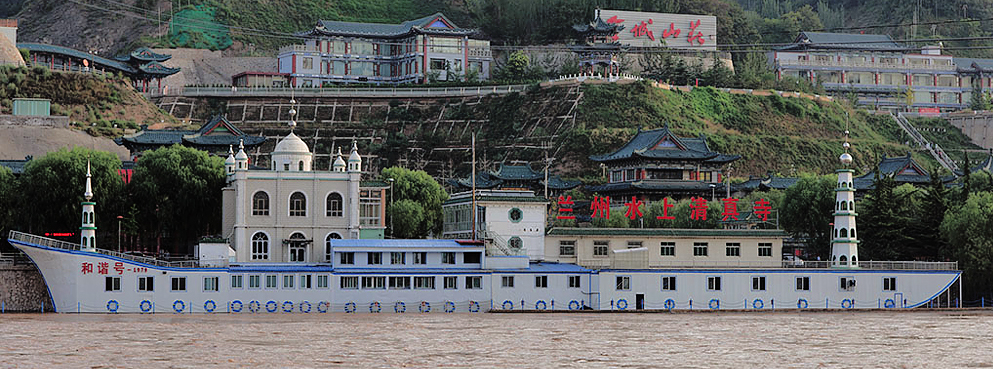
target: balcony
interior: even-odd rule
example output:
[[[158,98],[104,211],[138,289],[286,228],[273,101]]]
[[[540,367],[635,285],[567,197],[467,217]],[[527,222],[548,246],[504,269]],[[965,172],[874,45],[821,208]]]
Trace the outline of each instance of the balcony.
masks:
[[[849,62],[845,61],[841,62],[834,60],[823,61],[811,60],[778,59],[776,62],[778,66],[796,66],[822,68],[826,68],[838,70],[847,69],[880,69],[903,70],[949,71],[954,72],[957,68],[953,65],[917,64],[887,63],[859,62]]]

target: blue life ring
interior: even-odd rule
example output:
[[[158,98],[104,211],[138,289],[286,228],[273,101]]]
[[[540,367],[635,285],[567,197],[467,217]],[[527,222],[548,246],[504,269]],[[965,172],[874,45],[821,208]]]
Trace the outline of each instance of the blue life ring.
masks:
[[[717,299],[711,299],[709,303],[709,308],[712,309],[720,309],[720,301]]]
[[[272,300],[271,300],[267,302],[266,307],[266,311],[270,313],[274,313],[278,308],[278,303]]]
[[[576,300],[571,300],[568,306],[569,310],[577,310],[581,309],[581,304]]]
[[[401,301],[399,301],[395,303],[394,307],[395,313],[404,313],[406,310],[405,303]]]
[[[179,300],[175,300],[173,306],[174,311],[177,313],[182,313],[185,309],[185,304],[183,301]]]
[[[212,300],[208,300],[204,302],[204,309],[207,313],[211,313],[215,311],[216,309],[216,303]]]
[[[884,307],[887,308],[894,308],[895,306],[896,305],[894,300],[892,299],[887,299],[884,303]]]
[[[299,304],[299,308],[300,312],[305,313],[310,313],[311,309],[311,305],[308,300],[307,302],[306,300]],[[306,308],[303,307],[306,306]]]
[[[357,305],[353,302],[346,302],[344,306],[344,311],[347,313],[354,313],[357,309]]]
[[[243,307],[243,303],[239,300],[235,300],[231,302],[230,308],[232,312],[239,313],[242,311]]]
[[[320,313],[327,313],[329,309],[330,303],[327,301],[322,301],[317,304],[317,311]]]
[[[444,305],[444,311],[447,313],[451,313],[455,312],[456,308],[456,306],[454,302],[450,301],[446,301]]]
[[[542,300],[538,300],[535,304],[535,309],[538,310],[547,310],[547,304],[546,302]]]
[[[290,301],[284,301],[282,305],[283,312],[290,313],[294,310],[294,303]]]
[[[671,310],[675,308],[675,301],[672,299],[667,299],[664,303],[664,308],[668,310]]]
[[[426,302],[427,301],[422,301],[419,306],[419,311],[422,313],[426,313],[431,311],[431,307],[430,303]]]
[[[798,309],[804,309],[808,308],[808,304],[807,300],[800,298],[802,299],[798,299],[797,306]]]
[[[478,302],[470,300],[468,306],[468,311],[471,312],[479,312],[480,310],[480,306]]]
[[[628,301],[627,303],[626,299],[619,299],[616,304],[616,307],[620,310],[626,310],[628,306]],[[622,305],[623,302],[623,307]]]
[[[502,308],[505,310],[513,310],[514,305],[512,301],[508,300],[505,300],[502,305]]]
[[[843,299],[841,303],[841,307],[845,309],[850,309],[854,307],[854,300],[850,299]]]
[[[261,309],[261,305],[259,301],[255,300],[254,300],[249,303],[249,309],[252,313],[256,313],[260,311]]]
[[[151,311],[152,307],[152,303],[148,300],[143,300],[139,305],[139,307],[142,313],[147,313]]]
[[[119,309],[119,303],[115,300],[109,300],[107,304],[107,309],[109,312],[116,313]]]
[[[373,301],[375,302],[370,303],[369,309],[371,313],[377,313],[381,312],[381,304],[377,301]]]
[[[755,299],[752,305],[754,309],[760,309],[764,308],[764,304],[763,300],[759,299]]]

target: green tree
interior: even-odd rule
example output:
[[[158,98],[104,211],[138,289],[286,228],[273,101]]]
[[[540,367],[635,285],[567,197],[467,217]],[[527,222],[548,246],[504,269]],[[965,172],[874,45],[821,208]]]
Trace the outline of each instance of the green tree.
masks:
[[[498,80],[513,82],[522,81],[528,78],[530,62],[530,58],[522,51],[518,50],[510,54],[506,63],[495,72],[494,75]]]
[[[17,195],[15,179],[10,169],[0,166],[0,235],[6,235],[8,230],[13,226],[16,212],[16,203]],[[6,244],[6,240],[0,244]]]
[[[947,241],[954,253],[954,258],[960,262],[959,267],[965,273],[963,278],[967,290],[971,292],[974,296],[978,295],[989,296],[993,289],[993,193],[987,192],[979,192],[970,197],[963,206],[951,208],[945,213],[941,226],[941,234]]]
[[[17,195],[19,199],[18,216],[28,232],[36,232],[77,230],[81,222],[80,208],[85,188],[87,162],[89,161],[91,170],[93,195],[92,201],[96,202],[96,222],[98,227],[110,225],[100,222],[116,218],[123,205],[124,184],[117,172],[120,168],[121,162],[114,154],[74,146],[72,150],[61,149],[47,154],[43,157],[29,161],[18,181]]]
[[[424,236],[421,230],[425,222],[425,211],[422,205],[410,199],[403,199],[394,203],[388,207],[389,217],[393,223],[392,226],[394,230],[392,236],[395,238],[407,239],[420,238]]]
[[[808,239],[807,248],[811,254],[825,256],[830,254],[829,248],[831,235],[835,197],[836,177],[829,175],[819,176],[803,175],[796,184],[785,191],[780,210],[781,224],[785,230],[793,235],[793,237]]]
[[[187,252],[186,247],[198,241],[200,236],[215,234],[220,231],[222,200],[222,189],[225,185],[225,172],[223,159],[210,155],[206,152],[178,145],[145,152],[137,163],[130,187],[132,198],[138,210],[138,215],[144,229],[150,231],[157,237],[166,232],[172,235],[174,242],[173,252]]]
[[[394,205],[387,205],[387,213],[392,215],[395,236],[408,235],[412,238],[421,238],[431,234],[440,235],[442,224],[442,212],[441,205],[443,201],[447,200],[448,195],[437,181],[423,170],[411,170],[400,167],[390,167],[381,171],[380,178],[385,181],[390,178],[394,179],[393,188],[394,192],[392,200],[394,204],[398,204],[403,200],[411,200],[402,209],[390,210]],[[400,222],[397,217],[416,211],[411,209],[410,203],[422,207],[423,221],[418,223]],[[400,229],[404,224],[417,225],[415,229]]]
[[[625,212],[620,210],[611,211],[609,218],[605,218],[601,217],[593,218],[592,223],[594,227],[601,228],[632,228],[632,222],[629,218],[625,217]]]
[[[973,78],[972,89],[970,96],[970,109],[975,111],[986,110],[991,110],[991,104],[990,100],[983,91],[982,86],[981,79],[977,78]]]

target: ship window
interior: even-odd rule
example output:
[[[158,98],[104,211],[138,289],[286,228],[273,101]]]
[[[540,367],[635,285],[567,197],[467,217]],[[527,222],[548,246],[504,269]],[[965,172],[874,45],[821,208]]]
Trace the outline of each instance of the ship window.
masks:
[[[367,253],[367,264],[370,265],[381,265],[382,263],[382,253],[380,252],[371,252]]]
[[[513,288],[514,286],[514,276],[503,276],[501,279],[501,287],[506,288]]]
[[[235,275],[231,276],[231,288],[234,289],[239,289],[243,288],[243,276],[239,275]]]
[[[259,216],[269,216],[269,197],[267,193],[262,191],[257,191],[253,196],[253,210],[252,215]]]
[[[386,277],[362,277],[362,289],[385,289]]]
[[[414,252],[413,255],[413,264],[419,265],[423,265],[427,264],[427,253],[425,252]]]
[[[266,284],[265,288],[270,289],[278,288],[277,287],[277,276],[275,275],[266,275]]]
[[[300,192],[294,192],[290,197],[290,205],[289,216],[306,216],[306,198],[304,194]]]
[[[847,256],[843,255],[841,255],[839,259],[840,264],[843,266],[844,266],[848,265],[847,258]]]
[[[708,285],[707,290],[710,291],[720,291],[721,289],[721,277],[717,276],[712,276],[714,277],[708,277]]]
[[[251,260],[269,260],[268,244],[269,246],[268,236],[264,233],[258,232],[253,235],[252,240],[252,253]]]
[[[308,289],[312,288],[312,275],[308,274],[304,275],[301,275],[299,279],[299,288],[304,289]]]
[[[105,291],[110,292],[117,292],[121,291],[121,277],[105,277]]]
[[[326,216],[335,217],[343,217],[342,202],[342,196],[337,193],[332,193],[327,196],[326,207]]]
[[[840,289],[843,291],[853,291],[855,290],[856,282],[854,278],[855,277],[840,277],[839,279],[840,285]]]
[[[258,275],[250,275],[249,278],[249,288],[260,288],[261,284],[261,277]]]
[[[466,264],[477,264],[481,263],[481,252],[466,252],[464,253],[463,254],[463,263]]]
[[[481,283],[482,281],[482,277],[478,276],[467,276],[466,275],[465,280],[466,289],[482,289]]]
[[[283,288],[286,289],[292,289],[294,288],[294,284],[295,276],[293,275],[284,275],[283,278]]]
[[[547,288],[548,286],[548,277],[546,276],[535,276],[535,288]]]
[[[329,286],[329,276],[327,275],[318,275],[317,278],[317,288],[322,288],[320,289],[328,288]]]
[[[340,289],[358,289],[358,285],[359,277],[346,277],[342,276],[340,279]]]
[[[442,255],[442,264],[449,264],[453,265],[456,264],[456,256],[455,252],[443,252]]]
[[[630,289],[630,276],[617,276],[615,280],[615,289],[621,291],[631,290]]]
[[[796,290],[801,291],[809,291],[810,289],[810,277],[796,277]]]
[[[413,280],[415,289],[431,289],[431,290],[435,289],[435,276],[429,276],[427,277],[414,277]]]
[[[203,291],[207,292],[208,291],[213,291],[215,292],[219,290],[219,277],[203,277]]]
[[[389,289],[399,289],[403,290],[411,288],[411,277],[389,277]]]
[[[154,291],[154,277],[150,276],[143,277],[138,277],[138,292],[150,292]]]
[[[581,288],[581,276],[568,276],[569,289],[570,288]]]
[[[894,277],[885,277],[887,278],[883,278],[883,291],[896,291],[896,278]]]
[[[340,259],[339,264],[346,265],[353,265],[355,264],[354,257],[354,252],[343,252],[338,255],[340,255]]]
[[[172,277],[171,280],[171,291],[186,291],[186,277]]]
[[[676,291],[676,276],[662,276],[661,279],[661,290],[666,291]]]
[[[458,277],[451,276],[449,277],[444,277],[443,281],[444,285],[444,289],[457,289],[457,279]]]
[[[765,291],[766,289],[766,277],[762,276],[758,276],[756,277],[752,277],[752,291]]]

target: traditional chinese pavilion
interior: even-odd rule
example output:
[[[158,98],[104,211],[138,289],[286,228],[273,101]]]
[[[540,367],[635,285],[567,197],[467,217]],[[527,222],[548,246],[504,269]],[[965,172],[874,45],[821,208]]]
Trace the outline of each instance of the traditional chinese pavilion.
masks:
[[[627,50],[627,46],[618,42],[618,34],[626,28],[618,23],[616,19],[603,20],[600,16],[600,10],[596,9],[594,20],[587,24],[574,25],[573,28],[583,42],[571,46],[572,51],[578,54],[581,69],[586,73],[618,74],[621,53]]]
[[[509,165],[503,164],[496,172],[478,172],[475,185],[477,189],[512,190],[529,190],[539,194],[544,193],[546,172],[532,169],[530,165]],[[578,187],[582,182],[562,180],[558,175],[548,174],[548,188],[550,196]],[[471,178],[449,180],[450,184],[462,190],[470,190],[473,185]]]
[[[913,159],[909,153],[905,156],[888,158],[884,156],[877,167],[880,174],[892,178],[897,185],[907,184],[908,183],[917,186],[927,186],[931,180],[931,175],[927,170]],[[859,191],[869,190],[873,188],[876,174],[875,170],[867,173],[861,176],[854,178],[854,187]],[[955,177],[943,178],[942,182],[950,182]]]
[[[157,90],[161,90],[161,80],[166,77],[179,72],[180,68],[170,68],[160,64],[170,59],[171,55],[156,53],[145,47],[141,47],[133,51],[127,55],[117,56],[113,58],[131,66],[135,72],[132,78],[138,88],[143,92],[147,92],[149,87],[149,81],[157,81]]]
[[[143,129],[133,134],[126,135],[115,139],[116,144],[127,147],[132,158],[139,157],[141,152],[177,144],[202,150],[215,154],[226,155],[231,147],[237,147],[242,142],[246,150],[257,146],[265,142],[265,137],[247,135],[222,116],[218,115],[196,130]]]
[[[676,199],[692,197],[712,197],[718,191],[724,191],[722,172],[734,161],[740,159],[740,155],[727,155],[709,149],[705,135],[694,138],[681,138],[672,133],[667,124],[663,128],[639,132],[619,150],[609,154],[590,156],[591,160],[601,163],[607,171],[608,183],[597,186],[587,186],[588,191],[611,198],[611,206],[621,206],[633,196],[649,205],[651,201],[661,201],[665,196]]]

